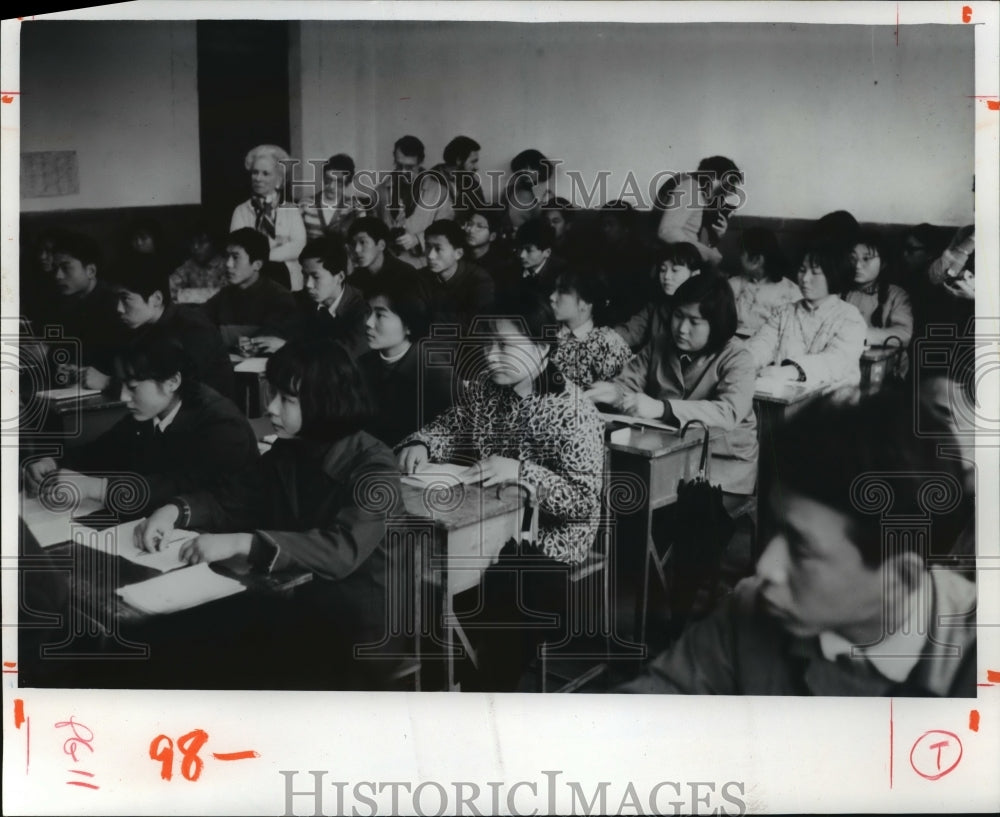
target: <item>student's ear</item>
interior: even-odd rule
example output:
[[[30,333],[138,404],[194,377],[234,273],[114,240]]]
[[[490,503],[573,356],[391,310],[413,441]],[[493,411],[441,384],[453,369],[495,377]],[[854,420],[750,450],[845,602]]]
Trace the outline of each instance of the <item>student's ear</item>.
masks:
[[[334,279],[339,279],[340,286],[343,286],[346,281],[346,270],[342,270],[333,274]]]
[[[461,259],[464,255],[465,249],[461,246],[457,246],[454,248],[457,258]]]
[[[171,395],[175,394],[180,388],[182,381],[182,375],[178,372],[163,381],[162,384],[164,391]]]
[[[375,244],[376,248],[379,248],[381,252],[385,253],[386,249],[386,243],[384,239],[379,239]]]
[[[489,239],[490,243],[492,243],[496,241],[498,236],[497,232],[493,230],[491,230],[489,234]]]
[[[165,306],[165,301],[164,294],[159,290],[155,290],[149,297],[148,302],[150,306],[156,308]]]
[[[256,272],[260,272],[264,264],[264,260],[256,260],[251,263],[251,268]]]
[[[91,263],[86,265],[84,269],[88,279],[93,280],[97,277],[97,268],[95,264]]]
[[[542,251],[542,256],[543,260],[547,260],[551,255],[551,248],[547,248]]]

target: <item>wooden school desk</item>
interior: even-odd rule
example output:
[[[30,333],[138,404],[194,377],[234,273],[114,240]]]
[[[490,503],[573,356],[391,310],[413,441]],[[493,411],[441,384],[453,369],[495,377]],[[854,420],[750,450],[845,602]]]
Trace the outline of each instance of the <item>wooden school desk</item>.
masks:
[[[26,431],[21,440],[28,442],[33,438],[43,439],[45,443],[61,442],[69,446],[81,445],[92,441],[107,431],[116,423],[128,414],[124,403],[117,396],[111,396],[101,393],[87,393],[81,394],[74,389],[59,389],[53,396],[36,397],[26,411],[31,411],[32,417],[25,417],[21,427]],[[40,431],[27,434],[29,428],[37,427]]]
[[[231,353],[230,360],[233,364],[236,380],[237,397],[236,402],[248,418],[258,418],[264,416],[269,399],[265,373],[267,358],[263,357],[251,357],[247,358],[240,355]]]
[[[618,420],[609,420],[606,427],[606,444],[609,451],[610,484],[617,487],[610,499],[611,510],[616,518],[616,534],[619,552],[631,547],[642,548],[642,585],[636,600],[635,620],[633,630],[636,642],[645,646],[651,566],[663,585],[667,584],[663,558],[659,553],[653,540],[653,512],[677,502],[677,490],[680,479],[689,480],[697,474],[704,432],[701,428],[692,428],[684,438],[676,431],[638,425],[629,426]],[[718,429],[710,429],[710,439],[717,439],[725,433]]]

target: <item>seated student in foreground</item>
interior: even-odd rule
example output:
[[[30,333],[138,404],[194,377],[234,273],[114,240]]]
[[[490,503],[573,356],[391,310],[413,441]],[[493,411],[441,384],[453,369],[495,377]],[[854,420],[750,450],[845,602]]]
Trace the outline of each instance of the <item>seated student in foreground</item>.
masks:
[[[916,438],[907,419],[913,416],[909,401],[892,392],[884,392],[851,406],[819,401],[806,407],[775,435],[774,450],[762,462],[775,473],[766,483],[773,487],[766,499],[774,527],[756,567],[756,575],[743,581],[712,615],[692,625],[672,648],[655,658],[640,676],[617,691],[647,693],[778,695],[975,697],[976,689],[975,584],[948,568],[930,569],[915,545],[919,537],[903,537],[894,549],[883,546],[883,515],[857,507],[854,481],[865,473],[897,474],[908,486],[892,493],[892,514],[924,518],[929,514],[918,479],[944,471],[958,480],[959,463],[937,457],[937,440]]]
[[[368,310],[365,299],[360,291],[346,281],[347,255],[342,242],[336,236],[325,236],[308,242],[299,259],[303,271],[304,285],[302,292],[294,294],[297,308],[295,314],[278,329],[277,335],[258,335],[253,342],[255,350],[271,353],[280,348],[289,339],[328,337],[343,344],[354,360],[367,350],[365,322]]]
[[[657,296],[624,323],[614,328],[634,351],[641,349],[655,336],[660,336],[668,330],[672,306],[672,298],[678,287],[690,278],[702,273],[703,263],[695,245],[683,242],[675,244],[663,244],[656,251],[654,257],[654,269],[657,279]]]
[[[554,315],[560,326],[556,348],[552,354],[553,362],[564,375],[583,389],[589,388],[594,382],[614,379],[633,355],[631,350],[619,334],[604,324],[602,319],[608,306],[607,285],[602,276],[596,272],[584,273],[566,270],[557,279],[551,301]]]
[[[347,236],[347,246],[352,266],[350,277],[350,284],[364,292],[369,281],[385,272],[391,272],[415,275],[415,268],[386,251],[390,237],[389,228],[378,218],[366,216],[354,221],[348,229]]]
[[[180,552],[182,560],[192,563],[219,561],[238,554],[246,556],[254,570],[269,573],[293,567],[308,569],[316,577],[296,592],[269,632],[259,634],[261,661],[282,665],[281,673],[287,675],[290,660],[299,684],[329,688],[376,688],[386,685],[387,660],[354,659],[354,647],[381,641],[387,631],[387,554],[385,542],[387,518],[401,510],[399,475],[392,450],[361,429],[369,420],[371,407],[362,376],[341,345],[328,339],[289,342],[267,361],[267,376],[274,397],[266,409],[278,439],[259,461],[258,479],[245,479],[243,493],[180,492],[150,516],[137,534],[144,549],[155,549],[175,526],[211,531],[186,544]]]
[[[143,478],[147,492],[131,490],[145,501],[135,503],[134,512],[137,517],[161,505],[178,492],[209,490],[223,492],[232,491],[241,472],[254,465],[258,457],[257,441],[247,419],[232,402],[198,381],[195,364],[180,342],[162,327],[153,327],[117,354],[114,375],[121,383],[121,398],[130,414],[97,439],[81,446],[68,448],[66,455],[57,461],[49,457],[32,463],[25,469],[29,486],[37,487],[43,478],[57,471],[52,481],[74,483],[81,497],[103,502],[115,489],[116,477],[99,475],[110,471],[120,475],[130,472]]]
[[[753,359],[736,336],[736,311],[731,289],[724,277],[709,273],[690,278],[674,292],[669,326],[662,335],[654,336],[613,382],[595,383],[586,396],[633,416],[657,420],[681,427],[691,420],[700,420],[708,427],[726,430],[726,437],[712,445],[712,481],[720,483],[726,495],[751,495],[756,483],[758,445],[753,400],[756,369]]]
[[[118,296],[118,314],[127,331],[129,342],[143,335],[155,326],[162,328],[179,341],[193,361],[199,381],[232,400],[236,393],[235,377],[229,356],[219,330],[197,306],[171,304],[169,278],[164,265],[153,256],[135,256],[114,275],[113,284]]]
[[[750,337],[764,325],[776,311],[802,298],[802,294],[797,285],[785,276],[790,272],[788,263],[773,232],[762,228],[751,228],[743,233],[740,260],[740,272],[729,279],[736,301],[738,320],[737,334],[743,337]]]
[[[798,283],[804,298],[786,306],[774,314],[756,334],[745,342],[760,371],[758,376],[772,380],[804,381],[812,383],[858,383],[860,379],[860,357],[863,351],[867,327],[858,309],[839,297],[849,284],[851,270],[836,251],[824,249],[814,249],[806,252],[798,273]]]
[[[266,236],[247,226],[230,233],[226,241],[226,268],[228,283],[224,288],[203,305],[204,310],[213,323],[218,326],[228,347],[236,349],[240,335],[253,336],[283,324],[295,315],[295,302],[291,293],[284,287],[261,275],[261,269],[268,257],[269,250]]]
[[[370,311],[366,321],[366,333],[369,350],[359,358],[358,364],[368,383],[374,407],[374,416],[368,428],[371,434],[392,447],[452,406],[451,376],[445,369],[429,365],[422,359],[418,341],[428,334],[431,314],[423,292],[412,275],[384,274],[374,279],[367,292]]]
[[[500,302],[490,323],[491,335],[485,354],[486,374],[464,391],[458,404],[398,445],[400,469],[410,474],[456,458],[460,447],[470,446],[476,462],[469,467],[469,476],[482,480],[485,488],[511,481],[532,488],[538,507],[539,548],[510,545],[501,551],[497,566],[486,573],[484,597],[489,608],[481,613],[489,621],[517,622],[523,620],[524,610],[516,604],[519,566],[532,567],[521,578],[527,609],[558,614],[564,628],[567,593],[565,565],[584,561],[592,548],[598,528],[603,462],[603,425],[595,409],[578,388],[559,374],[551,360],[551,337],[545,334],[555,321],[548,303],[532,293],[521,293],[515,300]],[[474,630],[481,640],[479,674],[472,687],[498,691],[514,689],[538,642],[553,631],[512,626]]]
[[[888,257],[879,238],[872,233],[862,233],[858,238],[849,259],[854,272],[854,278],[851,286],[843,295],[843,300],[858,309],[867,325],[866,344],[871,346],[884,345],[892,335],[898,338],[903,347],[907,347],[913,335],[914,318],[909,295],[904,289],[889,282]]]
[[[432,324],[457,324],[467,330],[476,316],[488,312],[494,302],[494,283],[492,278],[479,266],[465,259],[464,233],[454,221],[443,219],[430,224],[424,234],[427,270],[419,276],[429,299]]]

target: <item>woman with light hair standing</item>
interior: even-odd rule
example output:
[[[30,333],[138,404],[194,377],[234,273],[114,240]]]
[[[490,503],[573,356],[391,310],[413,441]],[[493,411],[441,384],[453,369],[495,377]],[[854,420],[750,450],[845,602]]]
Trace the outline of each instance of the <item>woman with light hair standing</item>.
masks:
[[[269,262],[261,272],[294,291],[303,289],[303,278],[298,258],[306,243],[306,232],[300,211],[294,202],[285,199],[285,167],[282,163],[290,159],[288,153],[279,146],[263,144],[250,149],[245,159],[245,167],[249,171],[252,191],[251,198],[236,207],[232,215],[230,232],[249,226],[268,237],[270,249]]]

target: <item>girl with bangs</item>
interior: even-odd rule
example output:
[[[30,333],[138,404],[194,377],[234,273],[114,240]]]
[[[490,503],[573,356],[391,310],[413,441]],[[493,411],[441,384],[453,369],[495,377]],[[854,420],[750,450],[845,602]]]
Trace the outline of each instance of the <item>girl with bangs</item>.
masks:
[[[224,496],[207,492],[177,496],[151,516],[139,532],[144,548],[154,550],[175,526],[210,531],[183,545],[179,555],[187,563],[214,562],[238,555],[245,556],[254,570],[269,573],[292,568],[310,570],[314,579],[297,589],[290,601],[277,613],[270,628],[268,664],[288,666],[275,656],[285,653],[303,672],[294,685],[310,688],[386,688],[390,665],[384,660],[354,660],[355,646],[383,642],[386,630],[388,561],[385,543],[387,517],[401,512],[399,476],[392,450],[361,429],[370,421],[370,401],[361,374],[341,344],[324,339],[288,342],[268,361],[266,373],[273,397],[266,409],[278,439],[262,458],[260,472],[245,480],[239,496]],[[303,667],[302,656],[315,656],[317,638],[322,639],[323,653],[311,667]]]
[[[881,240],[871,232],[860,235],[850,255],[850,261],[854,274],[853,283],[843,296],[843,300],[857,308],[868,325],[866,343],[873,346],[884,345],[891,336],[898,337],[903,347],[908,346],[913,335],[914,319],[909,295],[904,289],[889,282],[889,260]]]

